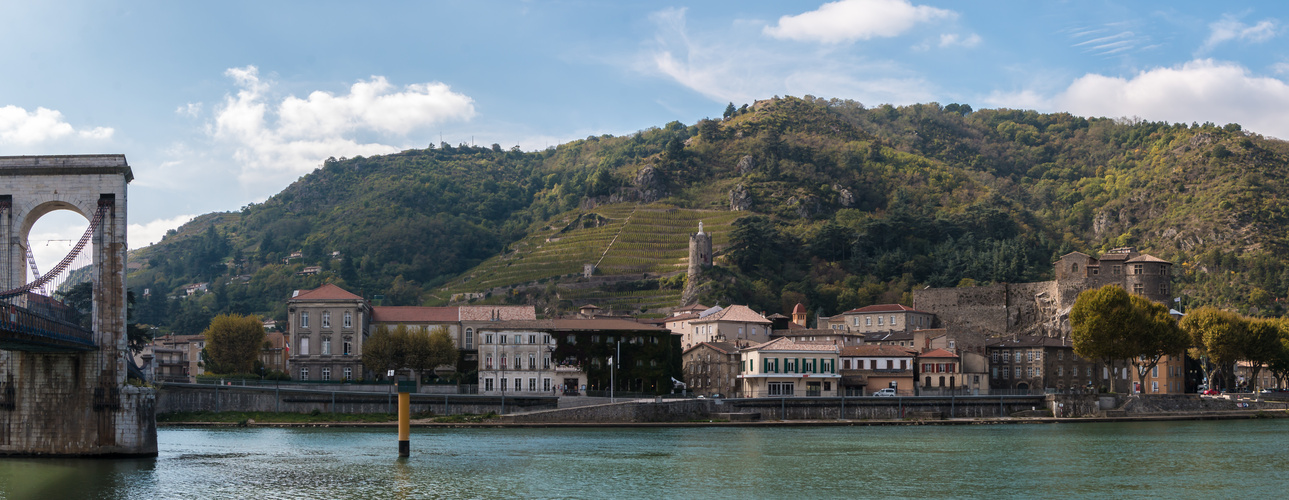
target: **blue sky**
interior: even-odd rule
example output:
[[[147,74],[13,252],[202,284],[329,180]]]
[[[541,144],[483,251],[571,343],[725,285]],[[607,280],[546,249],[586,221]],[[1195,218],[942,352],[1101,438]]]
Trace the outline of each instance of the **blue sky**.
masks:
[[[587,2],[36,2],[0,0],[0,144],[0,155],[124,153],[136,172],[130,195],[131,247],[143,246],[196,214],[232,210],[266,199],[331,156],[372,155],[444,142],[513,145],[532,150],[591,135],[623,134],[677,120],[687,124],[721,114],[726,103],[786,95],[848,98],[868,105],[961,102],[980,108],[1006,107],[1177,122],[1235,122],[1266,136],[1289,138],[1289,51],[1285,51],[1289,8],[1277,2],[1075,2],[864,0],[820,1]],[[84,219],[48,215],[30,236],[42,262],[59,258],[58,245],[38,241],[73,238]]]

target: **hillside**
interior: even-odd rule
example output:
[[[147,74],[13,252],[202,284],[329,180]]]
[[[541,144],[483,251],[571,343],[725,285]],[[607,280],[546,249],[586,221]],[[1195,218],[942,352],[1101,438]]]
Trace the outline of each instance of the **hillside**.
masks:
[[[1091,252],[1129,244],[1181,264],[1178,287],[1188,304],[1212,304],[1279,314],[1278,298],[1289,294],[1285,223],[1289,213],[1289,145],[1230,126],[1141,122],[1011,110],[973,110],[964,104],[864,107],[856,102],[805,97],[763,100],[688,127],[676,122],[623,137],[595,136],[537,152],[447,145],[370,158],[332,159],[267,201],[233,213],[204,215],[152,246],[132,253],[131,288],[154,291],[143,299],[140,320],[167,330],[192,332],[219,311],[235,311],[284,318],[283,299],[293,290],[333,282],[386,304],[442,304],[452,300],[534,303],[554,314],[588,302],[620,312],[656,313],[678,304],[688,239],[700,219],[715,237],[718,267],[704,276],[703,303],[747,303],[761,310],[782,311],[799,301],[827,314],[876,302],[906,301],[913,287],[1046,279],[1055,257],[1072,250]],[[210,293],[181,299],[183,284],[210,281]],[[584,264],[598,264],[595,277],[582,277]]]

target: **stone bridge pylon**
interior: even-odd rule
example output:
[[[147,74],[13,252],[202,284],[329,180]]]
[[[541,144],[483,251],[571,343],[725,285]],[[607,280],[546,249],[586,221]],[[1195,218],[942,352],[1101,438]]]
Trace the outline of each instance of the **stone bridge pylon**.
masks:
[[[127,235],[127,185],[134,177],[124,155],[0,157],[0,292],[27,285],[26,247],[30,230],[39,217],[56,210],[71,210],[93,221],[101,210],[101,221],[93,229],[91,251],[93,287],[92,336],[95,345],[91,350],[0,349],[0,455],[75,456],[156,456],[155,390],[126,383],[128,363],[132,363],[126,336],[127,308],[126,269]],[[22,307],[25,295],[6,300]]]

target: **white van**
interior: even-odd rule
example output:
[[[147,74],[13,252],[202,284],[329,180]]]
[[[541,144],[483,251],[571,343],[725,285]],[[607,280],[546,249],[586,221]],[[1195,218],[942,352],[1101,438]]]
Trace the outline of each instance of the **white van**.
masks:
[[[888,387],[879,390],[872,394],[872,396],[879,397],[893,397],[897,396],[896,389]]]

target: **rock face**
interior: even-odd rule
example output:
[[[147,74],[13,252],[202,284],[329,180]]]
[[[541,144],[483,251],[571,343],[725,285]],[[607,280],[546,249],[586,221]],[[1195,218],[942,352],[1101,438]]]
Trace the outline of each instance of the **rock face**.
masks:
[[[747,174],[751,172],[756,166],[754,158],[750,155],[746,155],[741,158],[737,164],[737,169],[740,174]]]
[[[744,185],[740,183],[733,188],[730,192],[730,211],[743,211],[750,210],[752,206],[752,199],[750,190]]]
[[[667,193],[665,183],[662,178],[662,174],[654,166],[646,166],[638,171],[633,183],[633,185],[639,194],[639,200],[644,203],[650,203],[666,197]]]
[[[841,206],[846,208],[850,208],[854,207],[855,203],[855,198],[854,193],[847,188],[840,189],[839,198],[839,202]]]
[[[822,208],[818,198],[812,195],[808,195],[800,198],[793,196],[788,201],[788,205],[792,207],[799,218],[805,219],[809,219],[820,212]]]

